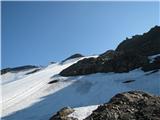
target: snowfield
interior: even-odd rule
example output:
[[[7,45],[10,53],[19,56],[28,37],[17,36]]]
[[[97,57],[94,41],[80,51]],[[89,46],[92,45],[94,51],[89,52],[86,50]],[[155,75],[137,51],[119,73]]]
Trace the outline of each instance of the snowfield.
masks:
[[[76,110],[67,117],[71,117],[78,118],[78,120],[82,120],[88,116],[91,115],[92,111],[98,108],[98,105],[90,105],[92,106],[88,106],[76,108],[73,110]]]
[[[113,96],[117,93],[132,90],[141,90],[158,95],[160,95],[160,71],[152,73],[152,71],[146,73],[138,69],[131,71],[127,73],[100,73],[80,76],[70,77],[63,77],[58,75],[59,72],[83,58],[69,60],[63,63],[57,63],[50,65],[42,70],[32,74],[24,76],[24,73],[14,73],[17,75],[13,75],[13,73],[8,73],[1,76],[2,86],[2,100],[1,104],[2,108],[2,119],[9,120],[19,120],[23,118],[23,120],[46,120],[50,118],[53,114],[63,107],[68,106],[75,108],[75,112],[69,116],[75,117],[81,120],[90,115],[92,111],[96,109],[98,105],[106,102]],[[55,80],[56,82],[49,84],[47,83]],[[130,80],[135,80],[132,82],[123,83]],[[97,57],[96,55],[92,57]]]
[[[2,79],[1,77],[2,81],[1,80],[2,84],[6,84],[10,82],[14,82],[13,81],[21,79],[27,76],[26,74],[33,71],[37,69],[38,68],[33,68],[31,69],[17,72],[7,72],[6,74],[2,75]]]

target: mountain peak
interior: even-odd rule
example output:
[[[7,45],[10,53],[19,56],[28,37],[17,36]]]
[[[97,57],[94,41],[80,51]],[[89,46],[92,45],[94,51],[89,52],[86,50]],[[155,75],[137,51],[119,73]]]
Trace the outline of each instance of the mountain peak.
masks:
[[[158,54],[160,53],[160,27],[158,26],[156,26],[152,28],[147,32],[142,35],[136,35],[129,39],[128,38],[119,44],[117,48],[116,47],[116,51],[122,51],[126,53],[135,53],[140,54],[145,56],[149,56],[153,55]]]
[[[85,57],[81,54],[79,53],[75,53],[77,54],[74,54],[62,61],[63,62],[67,61],[67,60],[76,58]]]

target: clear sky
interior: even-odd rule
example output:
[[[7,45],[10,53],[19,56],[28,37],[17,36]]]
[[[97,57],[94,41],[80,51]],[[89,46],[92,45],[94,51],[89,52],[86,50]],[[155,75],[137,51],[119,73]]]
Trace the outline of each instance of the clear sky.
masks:
[[[12,67],[31,64],[36,65],[46,65],[52,61],[60,61],[71,55],[75,53],[80,53],[86,55],[99,54],[104,52],[109,49],[115,49],[117,45],[127,37],[132,36],[136,34],[141,34],[148,31],[152,27],[159,24],[159,9],[158,2],[52,2],[35,2],[2,2],[2,67]]]

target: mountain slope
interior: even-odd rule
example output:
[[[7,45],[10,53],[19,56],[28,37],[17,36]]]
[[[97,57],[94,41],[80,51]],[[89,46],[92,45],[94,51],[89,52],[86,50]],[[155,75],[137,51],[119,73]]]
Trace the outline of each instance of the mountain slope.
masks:
[[[119,93],[112,97],[109,102],[103,104],[98,106],[97,105],[93,106],[82,107],[76,108],[65,107],[63,108],[50,118],[50,120],[159,120],[160,116],[160,97],[147,93],[140,91],[129,91],[127,92]]]
[[[64,107],[69,106],[75,108],[76,111],[71,114],[71,117],[77,117],[78,120],[82,120],[92,113],[92,110],[96,109],[99,105],[105,103],[110,100],[111,97],[120,92],[135,90],[139,90],[151,93],[156,95],[160,95],[160,76],[159,63],[160,52],[154,52],[157,54],[149,54],[152,56],[137,54],[127,54],[124,52],[108,51],[98,56],[92,56],[73,58],[67,60],[63,62],[57,63],[52,64],[38,71],[32,72],[36,69],[32,69],[32,71],[19,71],[15,73],[8,71],[2,75],[2,99],[1,103],[2,109],[2,119],[9,120],[18,120],[23,118],[23,120],[48,120],[51,116],[55,115],[58,110]],[[64,70],[66,75],[61,74]],[[12,77],[12,75],[15,76],[17,77]]]
[[[27,120],[31,118],[34,120],[38,120],[40,119],[45,120],[50,118],[56,111],[65,106],[78,107],[101,104],[107,101],[114,95],[119,92],[131,90],[141,90],[160,95],[159,87],[160,83],[159,76],[160,72],[158,71],[154,73],[148,72],[146,73],[138,69],[127,73],[99,73],[91,75],[86,76],[68,77],[62,77],[57,75],[60,71],[70,65],[64,65],[66,66],[60,65],[55,64],[55,65],[50,66],[42,71],[38,72],[31,76],[27,78],[19,80],[15,82],[8,84],[8,86],[2,86],[3,92],[3,114],[5,120],[15,120],[20,119],[23,115],[23,120]],[[58,82],[51,84],[46,84],[52,80],[58,80]],[[129,80],[135,80],[134,82],[128,83],[122,83]],[[13,112],[18,110],[18,112]]]
[[[159,54],[160,54],[160,27],[157,26],[153,28],[148,32],[142,35],[139,35],[130,39],[128,39],[119,44],[115,51],[113,50],[109,50],[106,52],[100,55],[96,58],[94,58],[84,59],[69,67],[60,72],[60,75],[65,76],[70,76],[83,75],[101,72],[102,73],[115,72],[117,73],[128,72],[130,71],[141,67],[143,69],[141,70],[147,71],[155,69],[160,69],[160,57],[157,57],[154,61],[154,63],[151,63],[149,58],[148,57],[152,55]]]

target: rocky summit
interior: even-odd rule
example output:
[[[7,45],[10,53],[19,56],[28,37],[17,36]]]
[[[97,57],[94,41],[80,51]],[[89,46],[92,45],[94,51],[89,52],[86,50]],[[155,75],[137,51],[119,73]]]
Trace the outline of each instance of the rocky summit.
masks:
[[[158,26],[156,26],[149,31],[150,32],[145,33],[142,35],[136,35],[129,39],[130,38],[128,38],[121,43],[120,43],[116,49],[116,51],[122,51],[126,53],[137,53],[145,56],[149,56],[153,55],[158,54],[160,53],[160,27]]]
[[[60,72],[60,75],[64,76],[68,76],[83,75],[101,72],[101,73],[114,72],[119,73],[124,72],[128,72],[131,70],[142,67],[142,70],[147,71],[158,69],[160,69],[159,55],[154,61],[155,62],[151,62],[148,57],[153,55],[160,54],[160,27],[156,26],[150,30],[149,32],[145,33],[142,35],[138,35],[134,36],[130,39],[127,38],[126,40],[119,44],[116,50],[109,50],[102,54],[101,54],[96,58],[86,58],[81,60],[67,68]]]

